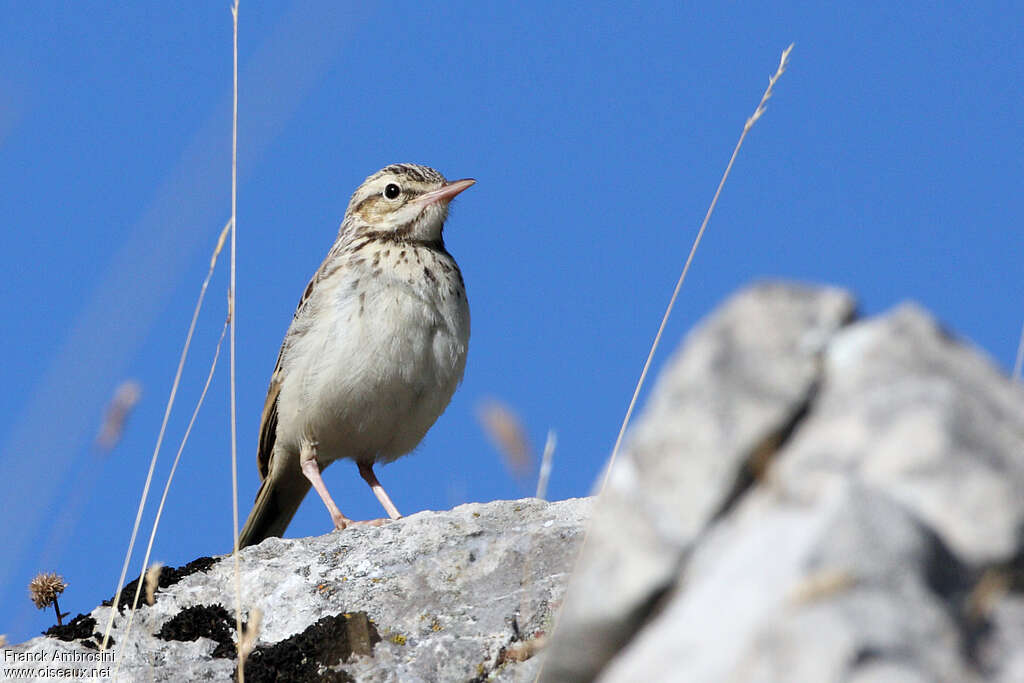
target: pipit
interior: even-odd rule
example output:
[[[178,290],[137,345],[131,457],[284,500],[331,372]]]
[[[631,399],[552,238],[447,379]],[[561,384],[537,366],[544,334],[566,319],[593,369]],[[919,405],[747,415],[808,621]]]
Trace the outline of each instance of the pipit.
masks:
[[[336,528],[386,521],[354,522],[341,513],[324,484],[321,471],[337,459],[351,459],[392,520],[401,515],[374,474],[373,464],[390,462],[412,451],[447,406],[464,373],[470,328],[469,308],[460,269],[443,244],[442,232],[452,198],[475,183],[471,178],[449,182],[435,169],[412,164],[393,164],[368,177],[351,198],[335,242],[305,290],[285,336],[271,380],[261,420],[257,463],[262,482],[253,508],[240,535],[241,548],[283,534],[311,485],[319,493]]]

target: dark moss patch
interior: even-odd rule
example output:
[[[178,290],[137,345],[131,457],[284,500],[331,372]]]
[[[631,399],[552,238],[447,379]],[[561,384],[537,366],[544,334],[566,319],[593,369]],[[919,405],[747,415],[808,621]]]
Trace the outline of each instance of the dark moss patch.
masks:
[[[166,567],[161,568],[159,578],[157,583],[158,587],[155,593],[155,600],[161,590],[173,585],[188,575],[207,570],[219,561],[219,559],[210,557],[201,557],[181,567],[176,568]],[[125,608],[130,608],[135,598],[139,580],[135,579],[126,585],[122,591],[119,601],[119,612],[124,612]],[[113,602],[113,597],[102,602],[102,606],[111,606]],[[140,597],[140,601],[145,598]]]
[[[83,646],[93,649],[98,649],[98,643],[102,642],[102,634],[96,631],[96,620],[90,616],[84,614],[80,614],[66,624],[52,626],[42,634],[65,641],[80,641]],[[115,645],[112,637],[108,642],[108,647]]]
[[[235,618],[221,605],[217,604],[210,606],[200,605],[186,608],[163,624],[156,636],[165,640],[194,641],[201,637],[208,638],[218,643],[212,654],[213,657],[224,658],[233,658],[237,655],[233,635],[235,627]]]
[[[298,634],[270,646],[255,648],[247,660],[245,666],[245,679],[252,683],[279,681],[287,683],[313,680],[343,682],[348,683],[356,680],[344,672],[320,669],[335,666],[349,659],[352,654],[372,655],[373,646],[381,640],[376,627],[363,611],[325,617]],[[233,677],[237,678],[237,668]]]

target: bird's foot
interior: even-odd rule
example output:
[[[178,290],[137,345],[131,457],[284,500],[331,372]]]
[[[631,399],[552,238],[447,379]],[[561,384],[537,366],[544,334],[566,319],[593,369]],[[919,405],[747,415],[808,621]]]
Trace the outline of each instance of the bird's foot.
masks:
[[[354,521],[344,516],[335,506],[333,510],[328,505],[328,511],[331,516],[335,529],[342,530],[355,523]]]
[[[379,527],[391,522],[393,520],[386,518],[380,518],[382,519],[364,520],[355,521],[351,520],[346,520],[346,525],[343,527],[337,527],[337,528],[360,527]]]

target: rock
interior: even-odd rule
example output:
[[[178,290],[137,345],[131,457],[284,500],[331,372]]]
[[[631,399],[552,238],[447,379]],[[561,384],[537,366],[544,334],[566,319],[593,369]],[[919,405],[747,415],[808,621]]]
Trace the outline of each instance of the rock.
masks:
[[[768,490],[754,490],[702,540],[687,563],[683,589],[666,601],[663,611],[602,671],[599,681],[665,681],[667,671],[680,681],[841,681],[862,674],[863,667],[894,667],[923,681],[968,681],[970,669],[960,658],[961,625],[943,606],[944,599],[963,599],[969,587],[969,575],[935,535],[884,494],[853,482],[842,482],[809,502],[788,499]],[[933,575],[934,566],[942,566],[942,576]]]
[[[923,519],[968,563],[976,566],[1008,560],[1021,550],[1020,534],[1024,527],[1024,409],[1021,392],[977,352],[950,337],[922,309],[908,304],[879,319],[858,322],[836,337],[825,356],[825,388],[814,402],[814,412],[787,446],[775,469],[779,483],[794,495],[814,492],[832,478],[858,478],[889,494]]]
[[[609,478],[608,486],[595,509],[595,522],[589,533],[577,573],[573,578],[542,681],[590,681],[616,651],[632,638],[654,604],[675,582],[686,551],[711,521],[721,514],[752,479],[751,464],[768,456],[806,410],[820,383],[821,355],[830,339],[854,314],[853,298],[839,290],[765,284],[730,300],[690,335],[683,348],[669,361]]]
[[[839,289],[770,283],[737,294],[691,333],[666,366],[596,500],[498,502],[418,514],[377,529],[356,529],[308,539],[272,539],[242,552],[240,574],[247,621],[261,608],[262,628],[246,668],[247,680],[430,681],[695,681],[715,683],[1015,682],[1024,676],[1024,393],[976,350],[951,336],[920,308],[908,304],[875,318],[856,321],[853,297]],[[113,635],[122,680],[226,680],[235,672],[234,568],[230,559],[201,558],[183,568],[163,571],[155,605],[141,607],[128,634],[126,617],[118,615]],[[50,667],[113,667],[94,646],[111,608],[100,607],[43,637],[9,648],[6,664],[37,671],[42,656]]]
[[[738,294],[693,332],[665,369],[595,505],[594,519],[550,647],[542,658],[541,681],[1022,681],[1024,615],[1024,393],[974,349],[951,337],[922,310],[909,304],[874,319],[855,321],[851,296],[832,289],[766,283]]]
[[[589,513],[589,498],[550,503],[532,499],[464,505],[447,512],[422,512],[379,528],[357,528],[313,538],[269,540],[241,552],[240,574],[246,621],[257,606],[263,614],[257,645],[246,666],[246,680],[309,680],[320,675],[332,680],[411,681],[528,680],[538,667],[529,644],[549,631]],[[118,656],[119,681],[229,680],[235,670],[234,568],[230,557],[216,561],[196,561],[191,572],[168,573],[174,583],[162,581],[153,606],[141,605],[126,636],[127,616],[116,616],[111,652]],[[75,638],[71,643],[47,636],[8,649],[28,657],[46,656],[50,667],[69,667],[73,664],[52,661],[53,652],[96,659],[94,632],[103,632],[111,607],[98,607],[61,635]],[[113,661],[79,662],[73,666],[114,667]],[[38,662],[19,662],[23,669],[38,670]]]

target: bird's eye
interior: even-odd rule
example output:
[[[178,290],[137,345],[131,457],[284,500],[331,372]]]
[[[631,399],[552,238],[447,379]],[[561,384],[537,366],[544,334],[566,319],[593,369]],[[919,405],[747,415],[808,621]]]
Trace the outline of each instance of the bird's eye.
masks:
[[[388,199],[396,199],[401,193],[401,188],[397,184],[391,183],[385,187],[384,192],[384,196]]]

